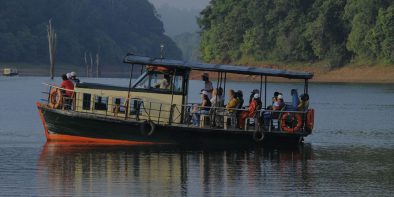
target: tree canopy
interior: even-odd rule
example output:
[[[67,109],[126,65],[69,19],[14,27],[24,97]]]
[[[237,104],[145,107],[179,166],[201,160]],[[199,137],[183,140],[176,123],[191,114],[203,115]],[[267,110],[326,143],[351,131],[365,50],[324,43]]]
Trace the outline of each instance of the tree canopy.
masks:
[[[48,53],[47,28],[48,20],[52,19],[57,36],[57,61],[65,63],[82,63],[85,52],[94,54],[99,53],[102,64],[109,64],[120,63],[127,52],[132,52],[143,55],[160,57],[160,44],[165,44],[165,57],[178,58],[182,56],[181,52],[170,38],[164,35],[163,23],[159,20],[153,5],[146,0],[33,0],[0,0],[0,62],[23,62],[48,63]]]
[[[259,0],[212,0],[209,6],[203,10],[198,20],[202,33],[200,48],[203,61],[236,61],[245,57],[260,61],[269,60],[285,62],[292,61],[311,61],[328,60],[332,66],[340,66],[352,59],[365,58],[384,63],[394,64],[394,1],[389,0]]]

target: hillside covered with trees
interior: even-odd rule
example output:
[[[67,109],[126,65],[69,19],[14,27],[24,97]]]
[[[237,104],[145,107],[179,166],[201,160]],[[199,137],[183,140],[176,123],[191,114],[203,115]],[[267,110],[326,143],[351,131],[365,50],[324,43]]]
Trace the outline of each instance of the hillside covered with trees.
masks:
[[[256,61],[291,62],[304,62],[327,61],[331,67],[338,67],[352,61],[361,61],[366,60],[370,63],[385,64],[394,64],[394,1],[390,0],[260,0],[212,0],[209,6],[203,10],[198,21],[202,31],[202,38],[200,47],[202,55],[202,59],[206,61],[231,62],[249,59]]]
[[[127,52],[160,57],[160,44],[165,44],[165,57],[178,58],[182,56],[181,52],[169,37],[165,36],[162,22],[159,20],[153,5],[146,0],[0,0],[0,62],[15,62],[48,63],[48,52],[47,29],[48,20],[51,19],[57,34],[57,62],[62,63],[82,64],[85,52],[94,54],[99,53],[101,65],[120,64]]]

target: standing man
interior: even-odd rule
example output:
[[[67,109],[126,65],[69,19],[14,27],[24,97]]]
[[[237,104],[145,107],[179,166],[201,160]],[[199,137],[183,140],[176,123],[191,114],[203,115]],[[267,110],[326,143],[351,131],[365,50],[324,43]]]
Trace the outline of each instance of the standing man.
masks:
[[[71,97],[73,95],[74,85],[68,78],[66,74],[63,74],[62,76],[62,80],[63,80],[60,86],[61,88],[65,89],[64,93],[66,97]]]
[[[202,78],[202,79],[204,82],[204,90],[207,91],[209,99],[212,97],[213,86],[211,80],[210,82],[208,73],[203,73]]]

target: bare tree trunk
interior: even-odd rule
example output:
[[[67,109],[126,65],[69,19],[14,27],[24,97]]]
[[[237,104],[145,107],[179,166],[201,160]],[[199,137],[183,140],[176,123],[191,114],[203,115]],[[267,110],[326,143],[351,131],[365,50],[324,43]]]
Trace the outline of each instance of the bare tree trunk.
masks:
[[[55,64],[56,44],[56,40],[57,36],[52,25],[52,19],[50,19],[47,27],[48,37],[49,54],[50,68],[50,77],[53,81],[54,78]]]
[[[84,60],[86,68],[86,77],[89,77],[89,65],[87,61],[87,52],[85,52],[84,55]]]
[[[99,60],[99,55],[97,52],[96,57],[96,76],[98,79],[100,75]]]
[[[90,59],[90,73],[93,78],[93,60],[92,55],[93,54],[89,53]]]

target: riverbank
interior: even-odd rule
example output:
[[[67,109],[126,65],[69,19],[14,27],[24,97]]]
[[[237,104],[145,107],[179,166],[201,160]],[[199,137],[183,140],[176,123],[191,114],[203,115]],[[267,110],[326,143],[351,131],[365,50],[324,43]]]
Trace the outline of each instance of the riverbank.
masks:
[[[296,65],[286,66],[266,65],[261,67],[276,69],[281,69],[297,71],[304,71],[314,73],[314,77],[310,82],[321,83],[379,83],[394,83],[394,65],[388,66],[374,65],[376,66],[368,66],[350,65],[335,69],[330,69],[321,65]],[[1,72],[4,67],[18,68],[20,76],[49,76],[48,66],[27,64],[3,64],[0,64]],[[102,70],[101,77],[107,77],[120,78],[129,77],[129,73],[127,65],[123,67],[117,65]],[[59,65],[56,69],[56,76],[60,76],[61,74],[73,71],[77,72],[79,76],[83,77],[86,76],[85,68],[69,65]],[[260,80],[260,77],[256,76],[239,75],[235,74],[230,74],[226,77],[230,80],[241,81],[251,81]],[[197,80],[201,79],[202,72],[193,71],[191,74],[191,79]],[[270,78],[269,81],[282,82],[297,81],[295,80],[290,80],[282,78]],[[217,73],[210,73],[211,79],[214,80],[217,78]],[[140,73],[139,69],[137,69],[133,76],[137,77]]]
[[[266,68],[281,69],[292,71],[302,71],[314,73],[314,78],[309,82],[316,83],[385,83],[387,84],[394,83],[394,66],[353,66],[351,65],[336,69],[329,69],[325,67],[319,66],[271,66],[261,66]],[[260,77],[256,76],[239,75],[229,74],[226,79],[240,81],[260,80]],[[280,82],[299,81],[297,80],[292,80],[281,78],[277,78],[271,77],[269,81]],[[201,72],[193,72],[190,79],[200,79]],[[211,73],[210,75],[213,81],[218,77],[216,73]]]

